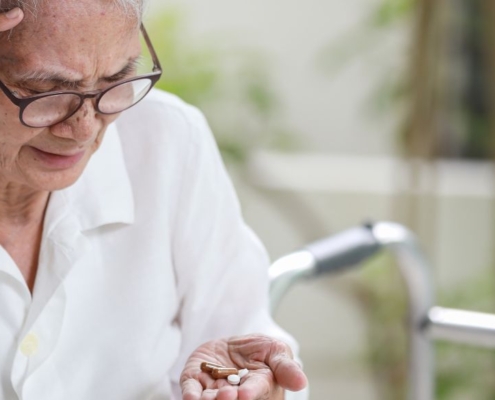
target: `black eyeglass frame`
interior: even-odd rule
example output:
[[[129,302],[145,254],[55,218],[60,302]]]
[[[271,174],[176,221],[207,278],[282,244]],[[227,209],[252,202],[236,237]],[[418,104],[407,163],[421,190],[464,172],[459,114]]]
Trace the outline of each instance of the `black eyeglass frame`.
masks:
[[[25,126],[32,128],[43,128],[37,126],[35,127],[25,123],[22,116],[25,109],[32,103],[42,98],[67,94],[74,95],[80,98],[80,104],[75,110],[61,120],[47,126],[55,125],[68,119],[74,115],[82,106],[86,99],[95,99],[95,108],[98,113],[105,115],[110,115],[122,112],[135,105],[145,97],[160,78],[162,74],[162,70],[161,65],[147,32],[142,23],[140,29],[151,56],[153,64],[153,69],[151,73],[146,74],[126,79],[118,82],[104,89],[86,92],[68,91],[51,91],[21,98],[16,96],[11,90],[6,87],[4,83],[0,80],[0,88],[13,104],[19,107],[19,120]],[[117,112],[110,112],[112,113],[102,112],[99,108],[99,101],[107,92],[121,85],[142,79],[149,79],[152,83],[146,93],[135,103],[124,109]]]

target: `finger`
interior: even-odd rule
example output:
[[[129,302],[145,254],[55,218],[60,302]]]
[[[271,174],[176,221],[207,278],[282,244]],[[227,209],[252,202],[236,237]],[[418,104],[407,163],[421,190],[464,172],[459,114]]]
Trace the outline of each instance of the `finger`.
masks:
[[[201,395],[203,391],[203,388],[201,384],[197,380],[190,378],[192,379],[188,379],[181,383],[182,390],[183,400],[197,400],[201,399]]]
[[[227,383],[228,384],[224,386],[219,389],[217,395],[217,400],[234,400],[238,399],[238,392],[237,387],[231,386],[231,385]]]
[[[0,31],[6,31],[13,28],[19,24],[22,20],[24,16],[23,11],[19,8],[15,8],[11,10],[8,10],[10,11],[4,13],[0,13]]]
[[[257,364],[268,365],[275,377],[275,381],[284,388],[293,391],[298,391],[303,389],[307,384],[307,379],[298,363],[294,361],[291,349],[287,344],[282,341],[274,339],[265,335],[255,334],[237,337],[234,337],[229,340],[229,350],[231,357],[238,365],[245,366],[250,369],[259,369],[264,367]],[[248,360],[247,364],[244,360]]]
[[[298,391],[304,389],[307,384],[307,379],[299,364],[293,359],[293,354],[291,348],[284,342],[278,340],[273,342],[270,351],[267,355],[266,364],[269,366],[273,373],[277,383],[284,388],[293,391]]]
[[[263,374],[251,374],[238,388],[238,400],[250,400],[270,398],[270,393],[276,384],[273,381],[273,377],[269,374],[270,376]]]
[[[202,394],[200,400],[216,400],[217,398],[217,394],[218,390],[216,389],[205,389]],[[185,398],[182,399],[185,400]]]

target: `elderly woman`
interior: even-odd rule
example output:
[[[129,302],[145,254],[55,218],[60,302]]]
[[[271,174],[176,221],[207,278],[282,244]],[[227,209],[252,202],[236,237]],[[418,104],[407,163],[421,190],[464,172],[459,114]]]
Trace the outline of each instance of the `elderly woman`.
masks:
[[[237,201],[204,118],[198,111],[169,94],[150,89],[160,76],[160,65],[140,20],[144,0],[0,0],[0,8],[7,12],[0,19],[0,73],[0,399],[59,400],[260,399],[306,398],[301,391],[307,382],[287,343],[291,339],[277,328],[267,312],[267,258],[258,241],[242,221]],[[203,361],[250,371],[236,387],[199,369]],[[140,31],[154,59],[154,67],[144,75],[137,75],[136,64],[141,52]]]

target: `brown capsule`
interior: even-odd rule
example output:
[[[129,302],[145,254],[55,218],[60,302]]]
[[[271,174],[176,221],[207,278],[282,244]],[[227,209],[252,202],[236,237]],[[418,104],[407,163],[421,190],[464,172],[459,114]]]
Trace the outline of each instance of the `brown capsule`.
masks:
[[[212,377],[215,379],[224,379],[228,377],[230,375],[237,375],[239,371],[235,368],[227,368],[223,367],[225,368],[214,368],[211,372]]]
[[[206,372],[211,373],[213,369],[218,368],[227,368],[225,366],[209,362],[202,362],[200,366],[201,370],[204,372]]]

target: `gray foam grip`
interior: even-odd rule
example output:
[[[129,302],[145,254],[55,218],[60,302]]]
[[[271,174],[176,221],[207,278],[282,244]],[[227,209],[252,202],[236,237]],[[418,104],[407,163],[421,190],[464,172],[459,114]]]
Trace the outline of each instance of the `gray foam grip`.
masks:
[[[314,256],[316,260],[316,274],[336,271],[351,267],[363,261],[374,254],[380,249],[380,245],[376,241],[372,234],[370,225],[363,225],[365,226],[350,229],[322,240],[309,244],[305,249],[311,252]]]

